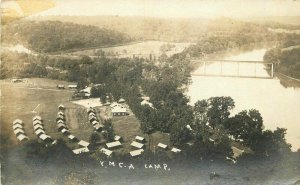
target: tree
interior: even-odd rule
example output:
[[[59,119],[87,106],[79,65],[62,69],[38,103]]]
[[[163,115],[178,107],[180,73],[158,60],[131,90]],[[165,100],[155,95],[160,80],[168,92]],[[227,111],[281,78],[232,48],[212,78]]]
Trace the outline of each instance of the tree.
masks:
[[[112,121],[111,119],[107,119],[105,120],[104,121],[104,130],[106,131],[105,134],[105,138],[109,141],[113,141],[115,136],[115,133],[113,128]]]
[[[209,108],[207,112],[207,116],[209,121],[209,124],[214,128],[218,125],[222,123],[228,118],[230,114],[230,110],[232,110],[235,106],[234,100],[230,97],[213,97],[208,99],[209,104]]]

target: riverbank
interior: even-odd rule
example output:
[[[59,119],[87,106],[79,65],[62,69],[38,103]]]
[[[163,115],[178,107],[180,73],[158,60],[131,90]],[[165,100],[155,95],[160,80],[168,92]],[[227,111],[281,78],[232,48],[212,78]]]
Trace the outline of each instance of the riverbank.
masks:
[[[275,76],[279,79],[281,84],[285,87],[289,87],[300,88],[300,79],[297,79],[281,73],[277,72],[275,72]]]

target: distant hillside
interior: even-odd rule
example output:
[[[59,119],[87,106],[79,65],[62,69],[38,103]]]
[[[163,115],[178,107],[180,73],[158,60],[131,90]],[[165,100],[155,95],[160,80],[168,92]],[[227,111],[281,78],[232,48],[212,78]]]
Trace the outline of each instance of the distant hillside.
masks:
[[[34,21],[21,21],[13,24],[6,25],[3,29],[2,36],[3,42],[10,43],[20,43],[20,42],[35,51],[44,52],[54,52],[68,50],[73,49],[77,49],[95,47],[108,46],[125,43],[132,40],[126,35],[119,32],[108,29],[91,26],[82,25],[57,21],[42,21],[38,22]]]
[[[46,20],[55,20],[68,22],[72,22],[78,24],[98,26],[100,28],[106,28],[125,33],[138,40],[155,40],[179,42],[195,42],[208,35],[221,35],[235,33],[244,33],[255,32],[259,33],[265,31],[262,26],[251,23],[247,23],[224,17],[212,20],[210,19],[176,19],[168,18],[170,19],[156,18],[144,17],[102,16],[49,16],[45,17],[35,17],[30,19],[41,21]]]
[[[281,29],[283,25],[285,27],[287,26],[297,28],[299,29],[300,27],[300,16],[272,16],[268,17],[251,17],[240,19],[242,20],[251,22],[256,23],[267,25],[271,25],[279,27],[280,25]]]

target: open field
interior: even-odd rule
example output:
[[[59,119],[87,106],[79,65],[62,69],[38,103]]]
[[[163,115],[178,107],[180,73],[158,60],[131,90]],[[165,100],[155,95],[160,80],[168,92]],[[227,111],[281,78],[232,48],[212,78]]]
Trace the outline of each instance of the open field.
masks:
[[[11,83],[10,80],[4,80],[0,81],[1,87],[1,134],[7,134],[13,142],[13,144],[19,144],[13,132],[12,123],[17,118],[21,119],[24,123],[25,133],[28,135],[29,139],[38,139],[33,130],[32,119],[35,115],[39,115],[42,117],[46,134],[50,135],[53,139],[57,139],[61,138],[65,140],[69,147],[73,149],[78,148],[78,145],[69,141],[67,137],[57,130],[55,119],[56,119],[59,104],[63,104],[66,108],[65,112],[66,118],[66,124],[70,130],[71,134],[82,140],[89,141],[93,128],[88,120],[88,116],[86,112],[86,104],[87,100],[80,100],[78,104],[73,103],[69,100],[73,91],[65,90],[60,90],[56,89],[56,84],[63,84],[66,86],[73,83],[54,80],[33,78],[24,80],[22,83]],[[123,148],[115,151],[117,152],[122,151],[128,153],[133,149],[130,145],[137,135],[145,137],[147,141],[146,146],[149,147],[149,137],[141,132],[139,121],[127,106],[129,114],[128,116],[115,117],[112,118],[114,128],[116,135],[120,135],[123,139]],[[161,142],[165,144],[169,144],[169,138],[168,134],[157,132],[150,135],[150,149],[154,150],[154,146]],[[110,107],[97,106],[101,104],[97,104],[90,104],[93,105],[97,105],[96,112],[99,118],[111,118]]]
[[[150,54],[157,56],[159,56],[163,53],[159,50],[161,46],[169,43],[170,44],[175,46],[165,53],[169,56],[170,56],[176,53],[180,53],[181,52],[190,45],[192,44],[190,43],[175,43],[171,42],[153,41],[146,41],[144,42],[143,42],[131,44],[121,46],[102,48],[98,48],[73,52],[68,54],[77,55],[82,55],[95,56],[97,51],[97,50],[101,50],[105,52],[106,53],[113,53],[120,58],[125,57],[132,57],[133,55],[138,56],[149,57]]]
[[[12,123],[17,118],[21,119],[24,123],[25,133],[28,135],[29,139],[36,139],[37,137],[34,132],[32,122],[33,116],[38,115],[42,117],[44,126],[46,133],[54,139],[62,138],[67,139],[67,137],[62,135],[62,133],[58,132],[56,128],[56,124],[55,120],[57,115],[58,109],[57,110],[58,105],[62,103],[66,108],[66,122],[72,134],[76,135],[80,139],[89,139],[87,132],[91,132],[92,128],[90,125],[81,125],[86,119],[82,116],[85,112],[84,108],[69,101],[73,91],[65,90],[60,90],[56,89],[56,84],[61,84],[68,85],[68,82],[44,79],[33,79],[28,79],[22,83],[12,83],[8,80],[4,80],[0,81],[1,87],[1,134],[7,134],[13,142],[16,145],[18,142],[13,132]],[[89,126],[88,129],[81,130],[85,126]]]

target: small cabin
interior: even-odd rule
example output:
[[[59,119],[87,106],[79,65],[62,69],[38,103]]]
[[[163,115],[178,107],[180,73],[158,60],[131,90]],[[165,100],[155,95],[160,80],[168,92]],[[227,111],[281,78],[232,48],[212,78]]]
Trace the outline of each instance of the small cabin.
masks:
[[[157,147],[161,149],[162,149],[166,150],[168,147],[168,146],[162,143],[158,143]]]
[[[122,144],[118,141],[113,141],[115,142],[106,143],[106,147],[109,149],[118,148],[122,146]]]
[[[136,142],[137,141],[133,141],[131,144],[132,147],[133,145],[133,147],[141,149],[144,148],[144,144]]]
[[[140,149],[132,151],[130,153],[131,158],[132,157],[136,157],[141,155],[144,151],[143,149]]]
[[[111,110],[113,116],[126,116],[127,114],[127,109],[124,107],[118,106],[116,106],[112,108],[112,112]]]
[[[61,84],[58,84],[57,87],[59,89],[65,89],[65,86]]]

